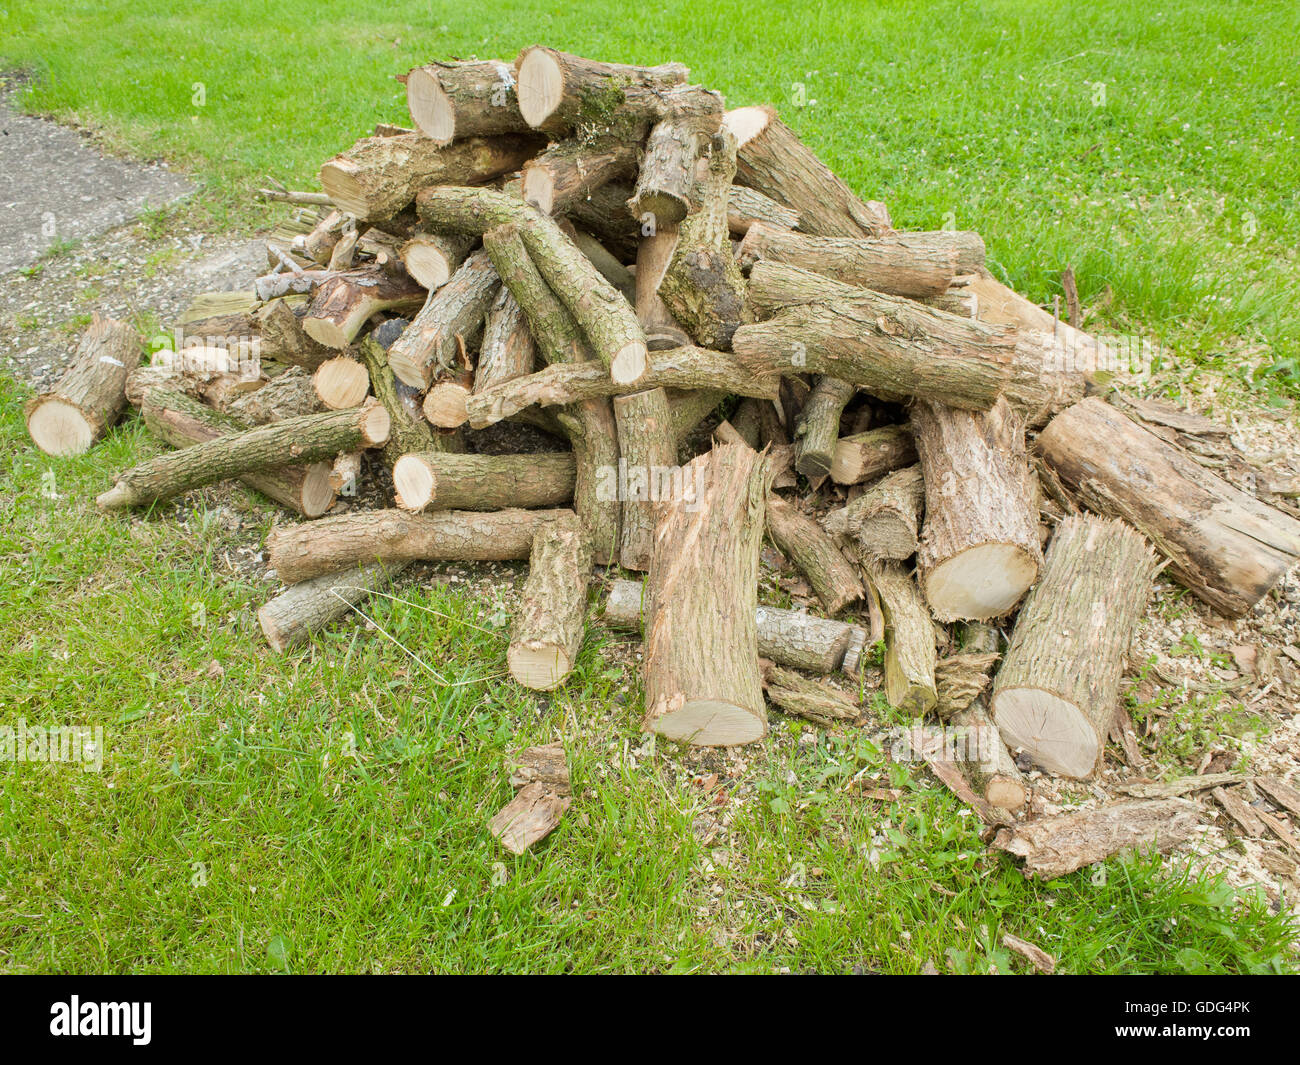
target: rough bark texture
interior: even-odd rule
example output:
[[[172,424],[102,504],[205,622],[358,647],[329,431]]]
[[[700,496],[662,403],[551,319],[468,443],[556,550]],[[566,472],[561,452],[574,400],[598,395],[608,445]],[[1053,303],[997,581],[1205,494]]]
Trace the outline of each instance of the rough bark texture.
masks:
[[[319,177],[323,189],[335,205],[362,221],[371,222],[390,218],[412,202],[420,188],[432,185],[470,186],[517,169],[544,145],[541,139],[528,133],[495,137],[470,137],[443,148],[420,133],[400,136],[365,138],[321,167]]]
[[[270,564],[286,584],[293,584],[324,574],[367,563],[410,561],[498,561],[528,558],[535,531],[565,511],[509,509],[490,513],[449,511],[418,515],[394,509],[350,513],[309,524],[273,528],[266,540]]]
[[[319,412],[321,408],[311,375],[303,367],[292,367],[260,388],[238,397],[226,409],[231,416],[249,426],[258,425]]]
[[[509,289],[502,286],[486,316],[483,337],[473,383],[473,394],[479,394],[491,387],[509,382],[532,373],[536,362],[536,348],[526,315]]]
[[[756,609],[756,622],[758,655],[778,665],[823,675],[840,670],[851,674],[858,673],[867,633],[857,625],[814,616],[803,612],[759,605]],[[613,629],[641,632],[645,596],[643,583],[631,580],[614,581],[607,597],[604,619]]]
[[[415,388],[426,389],[443,373],[465,364],[470,350],[477,344],[482,332],[484,316],[496,294],[500,280],[486,251],[481,250],[470,256],[443,287],[430,295],[417,316],[388,350],[389,364],[398,379]]]
[[[843,531],[855,540],[864,556],[874,561],[903,561],[915,554],[918,547],[918,531],[924,511],[925,487],[920,466],[913,466],[888,474],[842,510]]]
[[[172,447],[185,448],[241,432],[246,427],[234,418],[220,413],[181,393],[157,389],[147,394],[142,405],[142,416],[149,430]],[[241,483],[308,518],[318,517],[332,507],[337,495],[330,482],[330,464],[322,461],[246,474],[240,478]]]
[[[840,438],[833,453],[830,474],[836,484],[849,485],[868,482],[883,475],[915,463],[917,458],[915,445],[909,428],[902,426],[884,426],[880,428]]]
[[[765,460],[745,446],[722,445],[693,460],[687,471],[696,490],[695,503],[679,503],[662,509],[650,572],[644,659],[646,727],[665,737],[708,746],[729,746],[761,739],[767,725],[757,653],[756,590],[767,481]]]
[[[758,261],[775,261],[825,275],[846,284],[860,286],[873,291],[916,299],[945,294],[955,276],[983,266],[984,244],[976,233],[945,231],[899,233],[874,239],[812,236],[759,223],[751,226],[736,253],[742,267],[750,267]]]
[[[498,510],[512,507],[530,509],[568,503],[573,497],[575,478],[575,457],[569,453],[542,453],[522,455],[486,455],[458,454],[435,451],[403,455],[396,463],[393,474],[399,508],[417,511],[429,508],[440,510]]]
[[[260,336],[262,357],[293,366],[300,366],[313,371],[322,362],[336,355],[336,350],[312,339],[305,331],[301,319],[286,300],[282,298],[266,303],[258,312],[258,325]]]
[[[965,754],[959,761],[971,787],[993,807],[1013,811],[1022,808],[1029,799],[1028,786],[980,701],[953,715],[950,724],[962,732],[959,749]]]
[[[999,830],[991,846],[1024,859],[1024,874],[1049,881],[1104,860],[1114,854],[1133,850],[1166,853],[1191,838],[1198,824],[1198,807],[1193,801],[1173,799],[1120,803],[1060,816],[1041,818]]]
[[[96,498],[101,510],[142,505],[224,479],[332,458],[340,452],[382,445],[388,436],[390,420],[382,406],[371,405],[361,409],[310,415],[208,440],[147,461],[116,476],[114,487]]]
[[[520,789],[512,801],[500,810],[489,824],[489,832],[499,840],[505,849],[516,856],[523,854],[527,849],[550,833],[559,823],[572,801],[570,797],[558,795],[541,783],[531,783]]]
[[[764,687],[769,700],[786,714],[799,717],[825,727],[830,727],[842,722],[852,723],[860,716],[860,708],[856,702],[843,692],[829,684],[806,677],[792,670],[782,668],[768,661],[763,668]]]
[[[258,618],[263,633],[272,649],[279,653],[307,642],[311,636],[344,615],[373,592],[387,589],[392,579],[409,564],[403,562],[386,565],[375,564],[323,575],[290,587],[259,609]]]
[[[1224,614],[1235,617],[1247,613],[1300,558],[1300,522],[1234,488],[1177,447],[1166,442],[1098,398],[1087,398],[1056,417],[1040,435],[1035,447],[1048,466],[1079,502],[1096,513],[1121,518],[1143,533],[1170,562],[1169,572],[1184,586]]]
[[[439,434],[433,433],[413,408],[402,400],[401,388],[388,363],[387,352],[373,335],[364,338],[360,346],[360,353],[367,370],[375,398],[388,410],[391,422],[389,439],[384,443],[383,454],[385,462],[390,468],[406,453],[450,449],[449,442]]]
[[[1036,508],[1033,504],[1021,423],[1003,399],[990,412],[972,413],[921,401],[912,408],[911,426],[925,480],[925,521],[917,559],[922,587],[935,617],[944,622],[964,619],[985,620],[1010,612],[1037,578],[1041,561]]]
[[[830,615],[837,614],[848,605],[861,599],[864,594],[863,586],[854,568],[827,534],[813,519],[801,513],[792,504],[770,493],[766,502],[766,525],[768,535],[774,544],[805,575]]]
[[[587,586],[592,564],[591,547],[576,515],[569,512],[536,531],[531,550],[529,575],[523,590],[521,606],[513,624],[507,659],[511,675],[520,684],[536,690],[550,690],[562,684],[574,667],[583,637]]]
[[[1090,776],[1099,766],[1116,708],[1125,658],[1151,590],[1158,563],[1145,540],[1124,522],[1072,515],[1058,525],[1047,555],[1042,578],[1020,612],[1004,661],[997,675],[991,703],[996,722],[1008,744],[1026,750],[1035,761],[1051,771],[1073,777]]]
[[[843,379],[887,400],[910,396],[935,400],[953,407],[981,410],[993,405],[1009,378],[1015,345],[1014,334],[1003,327],[990,327],[886,295],[870,294],[789,307],[765,321],[741,326],[733,335],[733,348],[742,362],[756,372],[818,373]]]
[[[851,237],[876,236],[890,231],[888,216],[880,206],[864,203],[778,118],[775,109],[766,106],[742,108],[728,112],[724,121],[734,134],[739,145],[737,183],[755,189],[799,213],[801,229],[814,234]]]
[[[432,62],[410,70],[405,79],[408,110],[417,129],[438,146],[443,147],[458,139],[526,132],[529,128],[519,111],[512,65],[499,60]]]
[[[569,139],[551,145],[548,149],[525,164],[522,174],[523,199],[547,214],[564,215],[577,202],[585,199],[595,190],[618,178],[628,177],[636,169],[637,151],[635,143],[620,138],[606,137],[591,141],[583,139]]]
[[[987,691],[991,683],[991,671],[1001,656],[996,652],[969,652],[949,656],[936,662],[936,678],[938,694],[937,716],[944,720],[949,720],[970,708],[971,704]]]
[[[379,311],[388,310],[402,312],[418,309],[427,297],[424,288],[404,272],[394,273],[371,267],[334,274],[318,285],[302,321],[302,326],[306,335],[320,344],[337,350],[347,348],[370,318]]]
[[[664,115],[650,129],[640,163],[637,182],[628,207],[639,221],[656,227],[675,226],[684,220],[695,202],[696,163],[709,139],[720,130],[724,106],[721,95],[698,86],[684,86],[664,95]],[[725,183],[729,185],[734,168],[734,161]]]
[[[617,497],[622,500],[619,559],[624,569],[645,571],[651,562],[656,521],[661,505],[675,503],[674,495],[683,489],[680,477],[676,477],[677,445],[667,393],[662,387],[614,398],[612,403],[618,434],[619,465]]]
[[[818,380],[800,414],[795,432],[795,468],[806,477],[814,479],[829,475],[839,437],[840,420],[844,409],[855,394],[856,388],[847,382],[832,377],[824,376]]]
[[[886,697],[891,705],[915,717],[920,717],[934,709],[937,703],[935,670],[936,656],[934,632],[928,611],[916,585],[902,566],[896,563],[874,563],[866,567],[870,587],[876,596],[883,617],[885,630],[885,649],[884,672]]]
[[[728,192],[728,227],[733,236],[743,237],[753,223],[762,223],[781,228],[794,229],[799,227],[800,221],[798,212],[777,202],[759,191],[740,185],[732,185]]]
[[[34,397],[27,402],[24,409],[28,431],[34,442],[46,453],[58,456],[79,454],[89,450],[117,420],[127,405],[125,388],[128,375],[138,366],[141,355],[141,338],[133,328],[124,323],[97,316],[81,337],[71,368],[51,391]]]

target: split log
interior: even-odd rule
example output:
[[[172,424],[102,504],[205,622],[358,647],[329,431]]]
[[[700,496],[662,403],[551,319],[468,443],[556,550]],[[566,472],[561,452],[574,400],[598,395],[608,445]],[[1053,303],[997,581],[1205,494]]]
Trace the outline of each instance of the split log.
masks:
[[[768,729],[757,654],[756,591],[767,479],[765,460],[746,446],[721,445],[692,461],[687,470],[697,488],[696,501],[665,506],[660,514],[650,572],[644,658],[646,728],[666,737],[708,746],[730,746],[759,740]]]
[[[917,456],[911,432],[905,426],[885,426],[842,438],[836,443],[829,472],[833,482],[843,485],[864,483],[915,463]]]
[[[635,143],[621,138],[605,137],[592,141],[583,137],[560,141],[526,163],[522,172],[522,198],[546,214],[565,215],[573,204],[590,196],[593,191],[616,179],[629,176],[637,166],[637,149]]]
[[[934,712],[941,719],[947,721],[968,710],[975,701],[989,688],[991,681],[990,672],[1001,656],[995,652],[978,652],[951,655],[936,662],[936,679],[938,702]]]
[[[889,473],[841,511],[838,524],[828,516],[828,530],[836,531],[841,523],[843,533],[856,541],[864,557],[874,561],[903,561],[915,554],[919,545],[918,532],[924,511],[925,487],[920,466],[912,466]]]
[[[659,288],[677,247],[679,234],[676,226],[663,226],[642,237],[637,248],[633,303],[646,336],[648,349],[652,351],[668,350],[690,344],[691,338],[676,320],[659,293]]]
[[[540,783],[534,783],[521,788],[512,801],[502,808],[490,822],[489,831],[512,854],[518,856],[557,827],[564,813],[571,804],[571,797],[558,795]]]
[[[774,108],[764,106],[736,108],[725,115],[724,123],[735,136],[739,145],[737,183],[754,189],[799,213],[801,229],[812,234],[843,237],[876,236],[891,232],[888,215],[881,204],[863,202],[779,119]]]
[[[822,274],[844,283],[882,293],[918,299],[946,294],[955,276],[982,267],[985,251],[982,239],[975,233],[956,231],[909,232],[874,238],[818,237],[758,223],[750,227],[736,254],[741,266],[749,269],[758,261],[775,261]]]
[[[856,393],[854,386],[837,378],[822,376],[814,387],[801,411],[795,431],[795,469],[810,479],[825,477],[830,473],[839,440],[840,419],[844,409]]]
[[[1198,806],[1187,799],[1166,799],[1137,802],[1124,802],[1054,817],[1040,818],[999,830],[992,843],[993,847],[1024,859],[1024,874],[1049,881],[1102,861],[1116,853],[1134,851],[1167,853],[1192,837],[1198,824]]]
[[[363,138],[348,150],[323,164],[319,173],[320,184],[335,205],[361,221],[371,222],[392,217],[413,201],[420,188],[432,185],[472,186],[517,169],[543,145],[535,135],[517,134],[492,137],[470,137],[444,147],[419,133],[393,137]]]
[[[915,583],[899,563],[875,563],[864,566],[870,589],[877,599],[884,623],[885,633],[884,677],[886,698],[893,707],[919,718],[934,709],[938,699],[935,673],[936,653],[934,631],[925,603]]]
[[[521,685],[536,690],[551,690],[561,685],[574,668],[583,637],[587,587],[592,565],[592,551],[576,515],[569,512],[537,530],[531,549],[529,574],[523,589],[521,606],[513,624],[507,658],[510,674]]]
[[[1009,378],[1015,343],[1015,334],[1005,327],[990,327],[938,311],[912,301],[873,293],[855,297],[827,300],[787,308],[766,321],[740,326],[733,336],[733,348],[742,362],[756,372],[816,373],[840,378],[886,398],[913,396],[965,409],[985,410],[995,402]]]
[[[34,443],[47,454],[59,456],[80,454],[89,450],[117,420],[127,405],[125,388],[128,375],[138,366],[141,355],[141,338],[134,328],[124,323],[96,315],[93,322],[82,335],[70,369],[52,390],[29,399],[24,408],[27,429]]]
[[[479,390],[466,402],[471,428],[480,429],[509,417],[532,405],[551,406],[568,404],[591,398],[627,394],[642,387],[616,384],[599,362],[554,364],[545,369]],[[776,375],[758,376],[744,369],[728,354],[690,346],[656,352],[652,366],[642,383],[653,388],[671,388],[686,391],[701,390],[776,399],[780,380]]]
[[[474,241],[472,237],[427,233],[417,233],[401,245],[398,254],[407,273],[420,285],[431,293],[444,285],[460,267],[473,249]]]
[[[509,289],[503,286],[498,292],[486,316],[484,331],[472,388],[473,395],[481,395],[485,390],[510,383],[533,374],[537,352],[527,317]]]
[[[143,505],[221,480],[334,457],[339,452],[383,445],[389,434],[390,420],[387,411],[376,403],[360,409],[309,415],[209,440],[148,460],[116,476],[114,487],[98,496],[95,503],[104,510]]]
[[[1245,615],[1300,559],[1300,522],[1234,488],[1177,447],[1165,442],[1098,398],[1087,398],[1056,417],[1039,436],[1036,447],[1046,464],[1079,502],[1096,513],[1123,519],[1145,535],[1170,562],[1169,571],[1176,580],[1220,612],[1233,617]]]
[[[151,432],[170,446],[183,449],[240,433],[246,427],[231,416],[220,413],[179,392],[156,389],[146,395],[142,404],[142,417]],[[314,518],[326,513],[335,503],[336,493],[330,482],[330,464],[323,460],[245,474],[239,478],[241,483],[305,517]]]
[[[329,348],[344,349],[351,344],[367,321],[376,313],[386,310],[402,312],[419,308],[426,299],[425,289],[403,272],[391,273],[375,268],[364,268],[357,270],[331,274],[318,285],[302,321],[302,328],[308,337]]]
[[[758,606],[755,612],[758,654],[777,665],[819,674],[826,674],[842,670],[853,675],[860,668],[860,657],[866,643],[866,631],[855,625],[781,608]],[[610,586],[603,619],[614,629],[641,632],[645,595],[643,583],[631,580],[617,580]]]
[[[259,311],[257,317],[262,357],[288,365],[314,370],[324,361],[336,355],[338,351],[313,339],[305,332],[302,321],[283,297],[266,303]]]
[[[313,390],[321,405],[331,410],[344,410],[361,406],[369,392],[370,382],[366,367],[350,355],[339,355],[320,364],[311,378]]]
[[[685,483],[677,467],[677,446],[667,393],[662,387],[613,398],[612,406],[617,427],[619,457],[617,498],[622,501],[620,529],[619,561],[624,569],[639,571],[648,570],[652,557],[657,515],[664,504],[688,503],[693,500],[694,486]],[[673,498],[679,493],[687,496],[683,499]]]
[[[568,452],[519,455],[475,455],[432,451],[404,455],[394,464],[393,475],[398,507],[417,512],[425,509],[493,511],[514,507],[525,509],[556,506],[572,501],[575,481],[575,457]]]
[[[493,512],[442,511],[419,515],[394,509],[348,513],[305,525],[276,526],[266,540],[270,565],[287,585],[371,562],[430,561],[502,561],[528,558],[535,532],[564,511],[511,509]]]
[[[851,603],[863,599],[864,589],[855,569],[824,530],[811,518],[801,513],[793,505],[773,494],[769,494],[766,501],[766,530],[771,541],[806,577],[829,614],[835,615]]]
[[[918,402],[911,411],[911,427],[925,481],[925,520],[917,558],[921,585],[934,616],[944,622],[964,619],[989,620],[1010,612],[1037,579],[1042,558],[1038,534],[1037,510],[1032,503],[1022,424],[1002,399],[990,411],[977,413],[956,410],[930,402]]]
[[[740,185],[732,185],[728,192],[728,226],[732,236],[743,237],[754,223],[762,223],[779,228],[796,229],[801,224],[798,212],[777,202],[759,191]]]
[[[538,46],[525,48],[515,61],[519,110],[529,126],[555,137],[567,136],[576,130],[619,132],[655,116],[661,106],[662,94],[687,80],[690,71],[678,62],[650,67],[603,63]]]
[[[290,587],[262,606],[258,612],[258,620],[265,638],[273,650],[280,653],[307,642],[311,636],[347,613],[374,592],[383,591],[409,563],[401,562],[388,565],[375,564],[323,575]]]
[[[360,351],[375,397],[389,413],[391,422],[389,438],[383,448],[384,460],[390,469],[406,453],[453,449],[446,437],[432,433],[420,414],[417,393],[397,380],[388,364],[387,351],[377,338],[384,332],[377,330],[361,342]]]
[[[510,64],[498,60],[433,62],[412,69],[406,76],[405,82],[408,111],[417,129],[439,147],[444,147],[459,139],[526,132],[529,128],[519,111],[515,90],[514,70]]]
[[[828,684],[804,676],[792,670],[781,668],[768,661],[763,666],[763,683],[768,699],[784,713],[805,719],[827,728],[842,722],[854,723],[860,715],[860,708],[856,702],[840,690]]]
[[[295,366],[278,375],[261,388],[244,394],[235,399],[226,409],[230,415],[247,426],[259,425],[320,412],[321,402],[313,383],[313,377],[304,368]]]
[[[1091,776],[1100,763],[1117,704],[1125,657],[1146,605],[1158,566],[1147,542],[1123,522],[1071,515],[1059,524],[1051,542],[1041,580],[1021,610],[1003,663],[997,675],[991,703],[996,723],[1009,744],[1025,749],[1036,762],[1053,772],[1073,777]]]
[[[449,281],[429,296],[423,307],[388,351],[389,365],[399,380],[417,389],[428,389],[440,374],[466,364],[469,352],[478,343],[483,326],[484,315],[495,297],[500,281],[487,252],[481,250],[468,257]]]
[[[978,702],[952,716],[951,724],[962,732],[958,742],[959,762],[973,790],[993,807],[1012,811],[1021,809],[1029,799],[1029,792],[1023,776],[982,706]]]
[[[637,183],[628,208],[643,225],[652,224],[655,228],[676,226],[685,219],[694,199],[697,160],[709,138],[720,130],[725,102],[720,94],[694,85],[679,87],[664,94],[661,103],[663,114],[650,130],[639,166]],[[734,169],[733,162],[721,193],[725,206],[725,186],[729,186]]]

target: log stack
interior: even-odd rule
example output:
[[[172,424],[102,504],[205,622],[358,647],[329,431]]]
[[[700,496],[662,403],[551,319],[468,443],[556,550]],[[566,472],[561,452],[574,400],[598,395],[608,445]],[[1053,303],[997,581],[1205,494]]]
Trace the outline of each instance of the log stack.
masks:
[[[613,584],[605,616],[614,627],[644,630],[644,727],[668,738],[702,745],[745,745],[766,735],[769,704],[837,728],[861,719],[835,675],[862,676],[878,641],[885,696],[903,715],[997,728],[1008,745],[1052,772],[1086,777],[1101,761],[1123,660],[1162,556],[1173,577],[1225,614],[1247,612],[1300,557],[1300,523],[1238,490],[1089,389],[1088,369],[1066,356],[1098,347],[987,275],[984,240],[975,232],[896,230],[883,203],[858,198],[769,107],[728,107],[678,63],[629,67],[532,46],[513,61],[433,61],[404,77],[414,130],[383,127],[322,165],[323,209],[268,245],[268,272],[185,324],[208,355],[138,368],[140,339],[121,324],[95,320],[58,389],[28,405],[32,437],[50,454],[74,454],[100,439],[129,400],[170,450],[120,474],[97,501],[103,510],[145,506],[217,480],[237,479],[312,521],[271,531],[268,560],[289,588],[259,614],[274,649],[295,647],[418,560],[516,560],[531,567],[505,662],[518,684],[545,691],[564,684],[580,658],[594,566],[645,574]],[[760,556],[774,549],[824,617],[758,604]],[[1026,793],[1005,748],[968,773],[985,802],[1020,806]],[[999,640],[975,653],[940,659],[967,624],[1011,634],[986,700]],[[391,507],[325,514],[360,478],[391,492]],[[506,420],[528,426],[537,443],[521,453],[487,452],[485,441]],[[1055,523],[1045,497],[1097,515]],[[215,334],[238,368],[210,358]]]

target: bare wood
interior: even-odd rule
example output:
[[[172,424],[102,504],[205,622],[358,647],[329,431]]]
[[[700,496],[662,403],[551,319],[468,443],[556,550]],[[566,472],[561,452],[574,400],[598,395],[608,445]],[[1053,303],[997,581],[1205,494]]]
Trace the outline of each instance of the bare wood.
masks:
[[[448,146],[456,139],[526,132],[529,128],[519,111],[515,90],[514,72],[511,64],[498,60],[435,62],[411,69],[405,81],[408,110],[417,129],[438,146]]]
[[[320,283],[302,320],[302,327],[308,337],[329,348],[344,349],[350,345],[368,320],[376,313],[386,310],[403,312],[419,308],[426,299],[425,289],[403,272],[393,273],[371,267],[332,274]]]
[[[833,453],[830,471],[831,478],[836,484],[847,485],[863,483],[912,464],[918,459],[911,431],[906,426],[884,426],[879,428],[840,438]]]
[[[489,825],[489,832],[499,840],[505,849],[516,856],[523,854],[527,849],[554,830],[573,800],[567,796],[557,795],[540,783],[531,783],[520,789],[514,798],[496,814]]]
[[[472,237],[431,233],[417,233],[400,245],[398,254],[408,274],[419,284],[430,292],[435,291],[447,282],[465,260],[473,249],[474,241]]]
[[[673,316],[659,293],[659,288],[677,247],[678,233],[676,226],[658,226],[652,232],[642,237],[636,251],[636,266],[634,302],[638,318],[646,334],[648,347],[654,352],[690,344],[691,338]]]
[[[528,558],[535,532],[563,511],[510,509],[492,512],[441,511],[417,515],[394,509],[343,514],[306,525],[276,526],[266,539],[270,565],[286,584],[294,584],[320,575],[371,562],[427,561],[499,561]]]
[[[1191,838],[1198,824],[1198,807],[1185,798],[1119,803],[1060,816],[1041,818],[998,830],[991,846],[1025,859],[1024,870],[1026,876],[1037,876],[1045,881],[1060,877],[1119,853],[1133,850],[1166,853]]]
[[[1300,522],[1232,487],[1180,449],[1164,441],[1098,398],[1087,398],[1056,417],[1039,436],[1036,447],[1048,467],[1079,502],[1096,513],[1123,519],[1144,534],[1170,563],[1169,573],[1196,595],[1227,616],[1244,616],[1300,559]]]
[[[883,617],[885,630],[885,649],[884,672],[886,697],[891,705],[915,717],[921,717],[935,708],[938,699],[935,671],[936,653],[933,627],[923,599],[915,583],[900,564],[887,562],[866,565],[866,573],[870,589],[876,597]]]
[[[646,728],[666,737],[709,746],[729,746],[761,739],[767,726],[757,654],[756,589],[767,480],[765,461],[748,447],[721,445],[692,461],[687,470],[697,490],[694,503],[665,506],[660,515],[650,573],[645,648]]]
[[[385,566],[378,564],[359,567],[325,575],[291,586],[261,607],[258,612],[259,624],[268,643],[278,654],[307,642],[313,634],[322,630],[377,591],[383,591],[409,563],[396,563]]]
[[[522,593],[522,602],[513,624],[507,659],[511,675],[519,683],[534,690],[551,690],[562,684],[574,668],[583,637],[587,587],[592,565],[592,551],[577,516],[571,512],[558,517],[537,531],[531,548],[529,575]]]
[[[573,498],[575,479],[575,460],[572,454],[563,452],[516,455],[473,455],[433,451],[403,455],[395,464],[393,474],[398,506],[407,510],[498,510],[514,507],[528,509],[567,503]]]
[[[1059,523],[1050,545],[1042,578],[1021,610],[994,687],[991,704],[998,727],[1009,744],[1024,748],[1036,762],[1054,772],[1073,777],[1090,776],[1099,766],[1117,705],[1125,657],[1147,602],[1158,566],[1147,542],[1124,522],[1072,515]]]
[[[349,355],[339,355],[320,364],[312,376],[312,386],[321,406],[333,410],[342,410],[360,406],[366,398],[370,385],[368,373],[364,365]]]
[[[125,389],[128,375],[138,366],[141,355],[141,337],[127,324],[97,315],[80,339],[71,367],[52,391],[38,395],[27,401],[24,408],[27,429],[34,443],[48,454],[61,456],[79,454],[89,450],[117,420],[128,404]]]
[[[827,534],[813,519],[801,513],[791,504],[772,493],[766,499],[766,521],[767,533],[774,544],[805,575],[830,615],[837,614],[849,604],[864,598],[864,588],[854,568]]]

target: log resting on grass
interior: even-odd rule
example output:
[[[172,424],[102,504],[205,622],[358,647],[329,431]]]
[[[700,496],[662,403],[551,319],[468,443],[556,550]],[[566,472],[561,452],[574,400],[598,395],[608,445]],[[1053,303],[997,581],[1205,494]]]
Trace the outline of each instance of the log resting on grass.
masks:
[[[512,455],[478,455],[441,452],[404,454],[394,465],[393,475],[398,505],[403,509],[417,511],[429,508],[440,510],[498,510],[511,507],[527,509],[556,506],[572,501],[575,481],[575,456],[567,452]]]
[[[838,689],[824,682],[810,678],[792,670],[782,668],[769,661],[763,664],[763,678],[765,691],[769,700],[784,713],[805,719],[824,727],[831,727],[842,722],[855,722],[861,711],[857,702]]]
[[[592,565],[592,551],[577,516],[569,511],[536,531],[531,549],[529,574],[522,593],[522,601],[514,622],[507,654],[509,672],[518,683],[535,690],[550,690],[562,684],[574,667],[583,638],[587,587]]]
[[[392,581],[410,563],[398,562],[387,565],[372,564],[323,575],[292,586],[259,608],[258,619],[262,632],[273,650],[280,653],[308,641],[311,636],[344,615],[374,592],[386,589]]]
[[[899,562],[868,563],[865,567],[870,589],[877,598],[885,629],[884,681],[886,697],[892,706],[918,718],[933,710],[938,700],[935,674],[936,652],[933,626],[920,591],[905,568]]]

